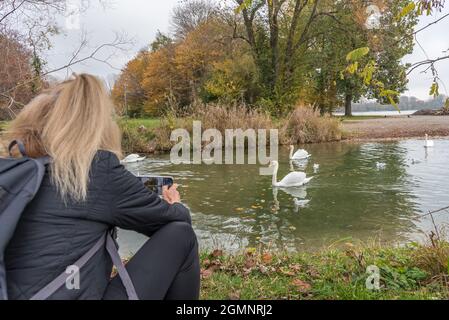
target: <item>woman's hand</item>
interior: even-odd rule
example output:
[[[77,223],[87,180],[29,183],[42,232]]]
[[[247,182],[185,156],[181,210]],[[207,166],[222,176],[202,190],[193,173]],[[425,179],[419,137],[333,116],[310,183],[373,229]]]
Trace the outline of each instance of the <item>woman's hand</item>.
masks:
[[[180,195],[177,189],[178,185],[176,183],[169,188],[168,186],[163,186],[162,193],[164,200],[168,202],[168,203],[172,205],[176,203],[180,203],[181,201]]]

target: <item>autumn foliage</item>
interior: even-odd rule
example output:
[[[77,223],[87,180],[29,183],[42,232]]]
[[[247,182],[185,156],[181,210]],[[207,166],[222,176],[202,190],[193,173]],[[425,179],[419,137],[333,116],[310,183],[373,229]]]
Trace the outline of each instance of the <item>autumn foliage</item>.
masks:
[[[0,34],[0,93],[6,92],[8,93],[0,96],[0,120],[10,119],[16,112],[34,96],[35,92],[33,85],[36,84],[32,81],[33,77],[32,60],[32,55],[29,49],[25,46],[12,34]]]
[[[155,49],[141,52],[127,64],[113,90],[113,96],[121,111],[131,116],[154,115],[162,115],[167,106],[187,106],[198,100],[209,101],[220,99],[234,100],[241,96],[250,94],[251,86],[254,70],[254,65],[250,56],[245,56],[238,61],[234,61],[235,53],[241,51],[244,46],[242,42],[231,41],[222,35],[227,33],[226,27],[214,21],[210,21],[199,26],[182,40],[167,42]],[[129,106],[129,110],[125,110],[125,105]]]

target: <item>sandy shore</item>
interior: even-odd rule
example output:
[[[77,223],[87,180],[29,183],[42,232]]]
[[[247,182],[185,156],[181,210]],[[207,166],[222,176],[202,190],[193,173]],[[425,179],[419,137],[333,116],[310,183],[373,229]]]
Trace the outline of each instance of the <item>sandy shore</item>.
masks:
[[[433,137],[445,137],[449,136],[449,116],[411,116],[410,118],[406,116],[392,116],[394,117],[353,120],[347,120],[343,122],[343,128],[345,132],[349,134],[350,138],[355,139],[367,140],[372,139],[396,139],[401,138],[424,137],[426,133]]]

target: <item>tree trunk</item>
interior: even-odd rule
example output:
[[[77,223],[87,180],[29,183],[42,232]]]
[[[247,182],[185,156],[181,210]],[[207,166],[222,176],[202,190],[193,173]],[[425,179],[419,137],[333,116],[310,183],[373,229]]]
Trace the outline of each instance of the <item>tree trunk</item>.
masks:
[[[352,116],[352,103],[353,97],[351,93],[347,93],[345,97],[345,116],[349,117]]]
[[[273,0],[272,3],[268,2],[269,25],[270,31],[270,39],[271,61],[271,70],[272,74],[271,81],[271,89],[274,91],[277,85],[279,77],[279,33],[278,16],[281,5],[276,1]]]

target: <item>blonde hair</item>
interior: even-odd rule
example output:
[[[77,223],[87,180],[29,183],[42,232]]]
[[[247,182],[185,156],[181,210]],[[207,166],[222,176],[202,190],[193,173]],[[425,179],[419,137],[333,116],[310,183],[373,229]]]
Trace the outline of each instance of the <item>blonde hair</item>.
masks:
[[[51,165],[51,179],[65,200],[69,197],[77,202],[86,200],[89,181],[89,173],[92,162],[98,150],[104,150],[111,151],[121,158],[121,137],[119,128],[115,120],[114,108],[109,96],[101,80],[91,75],[85,74],[80,74],[67,81],[61,83],[45,91],[29,103],[9,126],[7,133],[8,139],[20,139],[25,145],[27,155],[34,158],[49,155],[53,161]]]

